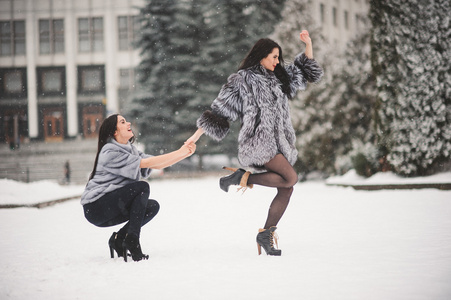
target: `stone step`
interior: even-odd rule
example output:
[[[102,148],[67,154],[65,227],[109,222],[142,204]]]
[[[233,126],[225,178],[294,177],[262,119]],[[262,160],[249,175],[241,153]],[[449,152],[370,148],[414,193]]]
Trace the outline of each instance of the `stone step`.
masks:
[[[71,172],[71,183],[83,184],[86,183],[93,166],[97,147],[96,140],[78,140],[59,143],[53,143],[35,142],[21,145],[19,149],[12,150],[3,144],[0,148],[0,178],[6,178],[20,181],[29,182],[41,180],[55,180],[59,182],[64,182],[64,168],[66,161],[69,161]]]

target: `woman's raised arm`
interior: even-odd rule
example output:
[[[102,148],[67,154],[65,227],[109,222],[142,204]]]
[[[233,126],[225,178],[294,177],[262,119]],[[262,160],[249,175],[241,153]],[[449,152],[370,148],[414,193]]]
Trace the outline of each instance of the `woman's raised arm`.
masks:
[[[312,43],[311,39],[307,30],[303,30],[300,34],[300,38],[306,45],[305,54],[309,59],[313,59],[313,52]]]

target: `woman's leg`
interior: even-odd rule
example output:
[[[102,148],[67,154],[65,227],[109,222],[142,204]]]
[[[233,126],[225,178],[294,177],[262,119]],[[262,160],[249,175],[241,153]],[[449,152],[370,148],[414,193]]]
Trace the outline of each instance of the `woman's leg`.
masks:
[[[293,191],[293,187],[289,188],[277,188],[278,191],[270,206],[268,213],[267,219],[263,228],[267,229],[273,226],[277,226],[278,223],[282,217],[289,203],[291,195]]]
[[[141,227],[143,226],[153,219],[158,213],[160,208],[159,204],[156,200],[150,199],[148,199],[144,217],[142,222]],[[118,231],[118,235],[121,236],[125,237],[125,236],[128,232],[129,222],[128,222]],[[123,222],[123,221],[118,223],[118,224]]]
[[[135,233],[139,238],[141,227],[152,219],[158,213],[159,205],[155,200],[148,200],[150,192],[148,183],[143,181],[139,181],[128,185],[109,193],[92,203],[84,205],[85,217],[93,224],[100,227],[107,227],[119,224],[124,222],[129,221],[117,234],[122,236],[128,233]]]
[[[150,199],[147,201],[146,212],[143,219],[141,227],[142,226],[143,226],[153,219],[157,214],[159,211],[160,207],[159,203],[156,200]]]
[[[269,209],[268,216],[264,228],[267,229],[273,226],[276,226],[283,215],[289,203],[291,195],[293,191],[293,186],[297,183],[298,179],[297,174],[291,165],[282,154],[277,154],[274,158],[265,165],[267,172],[249,175],[248,184],[256,184],[264,186],[273,187],[277,187],[277,194],[273,200]]]
[[[287,160],[282,154],[277,154],[274,158],[264,165],[267,172],[259,173],[250,175],[247,182],[249,184],[255,184],[269,187],[284,188],[288,188],[292,187],[296,184],[298,180],[298,176],[295,170]]]

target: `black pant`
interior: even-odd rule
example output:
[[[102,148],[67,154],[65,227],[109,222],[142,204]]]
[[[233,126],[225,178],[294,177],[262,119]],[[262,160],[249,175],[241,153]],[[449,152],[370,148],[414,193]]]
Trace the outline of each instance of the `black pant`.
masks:
[[[125,225],[119,232],[124,235],[127,233],[132,233],[140,236],[141,227],[150,221],[158,212],[160,207],[157,201],[148,198],[150,194],[150,189],[148,183],[143,181],[137,181],[104,195],[94,202],[83,205],[85,218],[91,223],[99,227],[107,227],[116,225],[128,221]]]

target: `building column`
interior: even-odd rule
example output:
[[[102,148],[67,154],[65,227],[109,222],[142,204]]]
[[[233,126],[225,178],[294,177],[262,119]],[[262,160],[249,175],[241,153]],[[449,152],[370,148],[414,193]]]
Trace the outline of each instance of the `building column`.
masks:
[[[105,37],[105,48],[106,62],[105,69],[106,99],[106,103],[107,115],[119,112],[118,93],[118,86],[117,79],[118,77],[116,65],[116,54],[118,50],[117,39],[117,27],[115,17],[113,10],[112,4],[107,4],[105,18],[105,25],[104,29]]]
[[[34,10],[34,0],[27,0],[26,25],[26,52],[27,74],[27,81],[28,117],[28,132],[29,138],[37,138],[39,134],[38,106],[37,97],[37,91],[36,60],[36,50],[38,45],[36,44],[38,29],[36,28]]]
[[[76,20],[73,13],[74,9],[73,0],[66,2],[68,6],[66,9],[65,22],[65,48],[66,66],[65,64],[66,72],[66,95],[67,117],[67,132],[69,137],[76,137],[78,134],[78,118],[77,95],[77,73],[75,59],[77,42],[76,44],[77,34]]]

